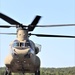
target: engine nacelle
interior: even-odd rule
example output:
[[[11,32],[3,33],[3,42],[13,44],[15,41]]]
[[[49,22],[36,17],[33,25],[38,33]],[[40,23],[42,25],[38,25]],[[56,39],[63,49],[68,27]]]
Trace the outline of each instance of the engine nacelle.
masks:
[[[35,54],[38,54],[39,52],[39,48],[37,47],[35,47]]]

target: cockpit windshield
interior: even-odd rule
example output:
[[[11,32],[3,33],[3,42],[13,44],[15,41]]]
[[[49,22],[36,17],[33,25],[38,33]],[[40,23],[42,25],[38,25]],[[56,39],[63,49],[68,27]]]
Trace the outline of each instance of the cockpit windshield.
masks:
[[[19,46],[21,47],[25,47],[25,43],[21,43],[20,41]]]
[[[12,46],[15,47],[24,47],[22,48],[30,47],[30,43],[28,42],[21,42],[15,41],[17,42],[14,42]]]

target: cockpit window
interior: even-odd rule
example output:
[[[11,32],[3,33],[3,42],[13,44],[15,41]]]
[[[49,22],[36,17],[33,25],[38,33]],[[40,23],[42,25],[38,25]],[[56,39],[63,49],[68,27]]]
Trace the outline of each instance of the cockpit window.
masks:
[[[24,43],[26,42],[19,42],[17,41],[13,43],[13,47],[30,47],[30,43],[28,42]]]
[[[29,47],[30,45],[29,41],[28,43],[27,41],[25,44],[26,47]]]
[[[25,47],[25,43],[21,43],[20,41],[19,45],[20,43],[20,47]]]
[[[19,46],[19,42],[14,42],[13,45],[13,47],[18,47]]]

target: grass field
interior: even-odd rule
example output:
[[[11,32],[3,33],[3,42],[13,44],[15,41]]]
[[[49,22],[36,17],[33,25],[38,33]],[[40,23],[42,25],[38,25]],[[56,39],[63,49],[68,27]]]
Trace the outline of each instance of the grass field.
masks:
[[[69,67],[65,68],[42,68],[41,67],[40,72],[41,70],[40,75],[75,75],[75,67]],[[1,67],[0,70],[0,75],[4,75],[5,68]],[[15,73],[17,74],[12,73],[12,75],[23,75],[20,73]],[[35,75],[33,74],[27,74],[29,73],[25,74],[26,75]]]

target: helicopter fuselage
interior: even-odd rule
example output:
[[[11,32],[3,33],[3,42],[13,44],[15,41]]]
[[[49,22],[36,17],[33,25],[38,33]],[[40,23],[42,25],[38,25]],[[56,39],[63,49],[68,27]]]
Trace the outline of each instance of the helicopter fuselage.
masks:
[[[40,60],[38,56],[36,56],[36,51],[40,52],[39,51],[39,48],[35,46],[35,44],[31,41],[32,48],[28,42],[13,42],[11,46],[11,54],[6,57],[5,62],[6,67],[8,67],[8,69],[12,72],[20,72],[24,71],[26,73],[33,73],[37,70],[39,69],[40,65]]]
[[[6,71],[7,73],[12,72],[16,73],[20,72],[25,73],[34,73],[38,72],[39,74],[40,68],[40,60],[38,56],[35,55],[38,54],[40,50],[40,47],[38,46],[32,41],[28,39],[28,31],[26,30],[20,29],[18,30],[17,31],[17,39],[12,42],[11,42],[10,46],[11,52],[11,54],[7,56],[5,60],[5,64],[7,69]]]

